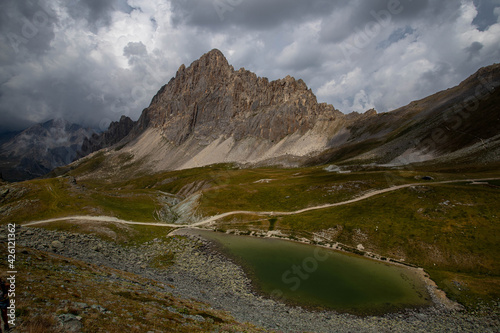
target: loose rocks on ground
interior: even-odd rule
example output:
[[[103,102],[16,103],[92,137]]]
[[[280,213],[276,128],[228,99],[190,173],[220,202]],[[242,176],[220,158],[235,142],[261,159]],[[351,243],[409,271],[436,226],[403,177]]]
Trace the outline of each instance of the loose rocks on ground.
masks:
[[[451,312],[435,308],[408,311],[404,313],[390,314],[380,317],[361,317],[331,312],[311,312],[298,307],[291,307],[252,293],[250,281],[240,267],[219,253],[206,241],[201,239],[176,236],[169,238],[156,239],[138,246],[123,246],[102,240],[92,235],[50,231],[36,228],[19,228],[18,245],[52,252],[91,263],[130,272],[165,283],[166,291],[183,298],[192,298],[210,304],[213,308],[230,311],[236,319],[242,322],[249,322],[268,329],[284,332],[310,331],[321,332],[442,332],[451,330],[465,332],[496,332],[500,326],[499,315],[494,313],[488,318],[480,318],[465,312]],[[78,325],[76,318],[60,318],[63,325],[77,329]],[[174,259],[171,264],[158,262],[167,253],[171,253]]]

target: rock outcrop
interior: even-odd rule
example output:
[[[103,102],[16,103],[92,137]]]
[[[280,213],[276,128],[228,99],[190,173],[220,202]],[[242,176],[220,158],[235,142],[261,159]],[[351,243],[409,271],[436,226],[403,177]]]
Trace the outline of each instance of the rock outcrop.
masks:
[[[274,142],[278,142],[287,136],[295,133],[304,134],[313,128],[320,119],[331,120],[344,115],[330,105],[318,104],[315,96],[302,80],[297,80],[289,76],[283,79],[270,82],[242,68],[236,72],[219,50],[212,50],[187,68],[182,64],[175,77],[157,93],[139,121],[142,128],[152,127],[161,129],[164,136],[171,143],[179,145],[185,142],[191,137],[200,140],[212,140],[222,135],[225,138],[232,137],[237,141],[249,136],[257,137]]]
[[[316,97],[303,81],[288,76],[283,79],[272,81],[258,76],[244,69],[235,70],[219,50],[212,50],[194,62],[188,67],[182,65],[169,83],[162,87],[153,99],[149,107],[144,110],[131,134],[127,139],[129,143],[124,150],[153,170],[188,168],[226,162],[247,163],[254,164],[273,160],[271,164],[296,165],[298,160],[322,150],[327,146],[328,140],[343,124],[345,116],[332,106],[325,103],[318,103]]]
[[[85,138],[79,151],[77,158],[83,157],[101,149],[109,147],[119,142],[129,134],[135,124],[130,118],[122,115],[118,122],[113,122],[109,125],[108,130],[104,132],[99,134],[95,133],[89,138]]]

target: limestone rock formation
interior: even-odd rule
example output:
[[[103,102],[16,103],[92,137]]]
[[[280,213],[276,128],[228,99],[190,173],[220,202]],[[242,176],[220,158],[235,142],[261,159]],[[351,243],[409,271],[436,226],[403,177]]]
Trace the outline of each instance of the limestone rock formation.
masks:
[[[498,160],[499,141],[496,117],[498,91],[494,88],[500,85],[500,65],[493,65],[480,70],[457,87],[443,91],[390,112],[380,113],[373,109],[360,113],[343,114],[330,105],[318,102],[314,94],[303,81],[289,76],[272,82],[244,69],[235,70],[219,50],[212,50],[188,66],[181,65],[173,79],[158,91],[127,137],[120,144],[125,146],[117,154],[128,154],[150,172],[189,168],[219,163],[238,163],[242,165],[277,165],[292,166],[342,162],[353,163],[407,164],[427,161],[450,156],[454,159],[476,153],[480,144],[489,143],[488,157],[482,151],[480,159],[487,161]],[[478,100],[477,110],[469,116],[475,122],[456,124],[468,101]]]
[[[150,106],[144,110],[130,138],[135,137],[129,146],[129,151],[159,168],[168,169],[191,167],[223,162],[255,163],[269,159],[302,157],[325,148],[328,140],[328,129],[335,131],[346,117],[332,106],[325,103],[318,103],[316,97],[303,81],[290,77],[270,82],[267,78],[262,78],[244,69],[234,70],[219,50],[212,50],[194,62],[188,67],[182,65],[169,83],[162,87],[153,99]],[[149,147],[156,143],[158,149],[154,153]]]
[[[319,120],[333,120],[344,115],[330,105],[318,104],[315,96],[302,80],[296,80],[288,75],[285,79],[270,82],[244,69],[235,71],[220,51],[212,50],[187,68],[182,64],[175,77],[157,93],[139,121],[142,128],[152,127],[161,129],[164,136],[171,144],[180,145],[190,138],[211,141],[221,135],[225,138],[232,136],[237,142],[247,136],[257,137],[274,142],[278,142],[287,136],[296,133],[304,134],[313,128]]]
[[[109,125],[108,130],[104,132],[99,134],[95,133],[89,138],[85,138],[79,151],[78,152],[78,159],[98,150],[109,147],[119,142],[129,134],[135,124],[130,118],[122,115],[118,122],[113,122]]]

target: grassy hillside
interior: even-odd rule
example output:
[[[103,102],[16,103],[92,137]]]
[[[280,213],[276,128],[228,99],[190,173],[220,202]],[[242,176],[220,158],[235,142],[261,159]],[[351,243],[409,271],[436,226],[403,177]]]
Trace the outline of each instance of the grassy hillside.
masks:
[[[339,242],[354,248],[360,244],[368,251],[392,258],[401,259],[424,268],[431,273],[431,277],[451,296],[462,303],[474,308],[480,301],[498,300],[500,296],[500,266],[498,262],[500,235],[500,187],[497,180],[485,185],[471,185],[464,183],[433,185],[429,183],[370,198],[353,204],[288,216],[276,216],[270,219],[254,216],[242,215],[228,218],[217,226],[222,229],[259,230],[279,230],[294,237],[324,238],[327,243]]]
[[[500,181],[492,181],[487,184],[471,185],[465,182],[449,184],[434,184],[439,181],[494,177],[500,177],[500,171],[481,169],[460,170],[444,169],[393,170],[376,167],[351,167],[351,173],[326,172],[323,167],[289,169],[271,168],[239,169],[232,165],[216,165],[208,167],[136,176],[126,171],[128,167],[125,161],[124,170],[112,172],[101,164],[109,162],[98,153],[94,158],[83,162],[64,176],[0,186],[0,223],[22,222],[72,215],[106,215],[132,221],[161,221],[158,212],[190,198],[196,199],[190,208],[200,217],[236,210],[263,211],[292,211],[313,206],[349,200],[367,192],[396,185],[417,183],[421,185],[373,197],[353,204],[288,216],[239,215],[227,217],[219,223],[219,228],[263,231],[278,230],[296,237],[328,237],[330,242],[338,242],[354,247],[361,243],[366,250],[424,267],[448,294],[463,303],[473,306],[481,299],[488,300],[500,297],[500,268],[498,264],[500,235]],[[126,232],[111,224],[103,226],[116,235],[114,241],[141,241],[144,233]],[[81,228],[77,224],[59,223],[49,227],[60,229],[96,233],[95,229]],[[430,176],[434,180],[422,180],[422,176]],[[99,173],[95,172],[96,165],[100,165]]]
[[[149,191],[140,189],[123,191],[117,188],[107,190],[90,183],[72,184],[70,177],[58,177],[47,179],[39,179],[31,181],[6,185],[2,187],[5,193],[0,202],[0,219],[1,223],[14,222],[20,223],[28,221],[75,215],[107,215],[130,220],[149,221],[154,221],[154,211],[158,204],[154,195]]]

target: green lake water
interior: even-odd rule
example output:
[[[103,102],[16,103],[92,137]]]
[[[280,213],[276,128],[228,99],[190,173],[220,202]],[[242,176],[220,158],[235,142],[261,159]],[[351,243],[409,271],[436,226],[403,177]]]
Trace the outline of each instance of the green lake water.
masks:
[[[314,308],[330,309],[358,314],[379,314],[399,310],[403,308],[425,306],[431,304],[424,283],[414,270],[324,248],[282,240],[232,235],[198,230],[194,233],[218,243],[220,249],[242,266],[258,291],[262,294],[294,304]]]

